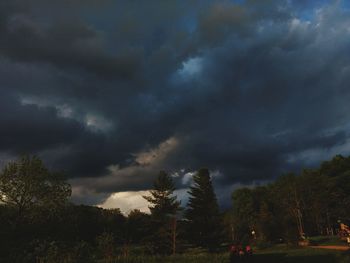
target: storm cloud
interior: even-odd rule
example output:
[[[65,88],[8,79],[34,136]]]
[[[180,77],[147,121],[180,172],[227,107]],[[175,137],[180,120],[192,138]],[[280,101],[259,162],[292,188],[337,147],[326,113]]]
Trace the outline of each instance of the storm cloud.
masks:
[[[118,196],[117,192],[142,191],[149,189],[158,170],[165,170],[173,175],[180,190],[189,186],[189,174],[201,167],[208,167],[212,172],[221,203],[229,203],[228,194],[239,185],[249,185],[267,182],[288,171],[297,171],[303,167],[316,165],[335,154],[350,154],[349,122],[350,76],[350,10],[346,1],[293,1],[289,0],[203,1],[128,1],[96,0],[82,1],[2,0],[0,4],[0,155],[4,161],[24,153],[37,154],[53,169],[65,171],[73,187],[73,199],[78,203],[99,204]]]

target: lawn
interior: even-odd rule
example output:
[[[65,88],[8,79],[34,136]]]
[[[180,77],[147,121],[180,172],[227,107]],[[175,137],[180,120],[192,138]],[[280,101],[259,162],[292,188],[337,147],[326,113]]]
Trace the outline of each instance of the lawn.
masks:
[[[350,263],[350,253],[348,252],[335,251],[331,250],[307,248],[289,248],[282,245],[266,249],[256,251],[252,259],[245,262],[264,263],[291,263],[295,262],[300,263]],[[113,261],[108,262],[110,263],[159,263],[173,263],[177,262],[184,263],[228,263],[229,253],[215,254],[199,253],[201,254],[185,254],[167,257],[145,256],[130,257],[127,259],[116,259]],[[98,263],[104,263],[103,261]]]
[[[342,240],[337,236],[316,236],[314,237],[309,237],[310,245],[345,245],[347,244],[346,241]]]
[[[298,248],[290,248],[283,246],[277,246],[265,250],[257,251],[255,257],[254,262],[285,263],[283,262],[289,263],[293,262],[304,263],[311,263],[315,262],[320,263],[350,263],[350,253],[348,252],[337,251],[324,249],[306,248],[308,247]]]

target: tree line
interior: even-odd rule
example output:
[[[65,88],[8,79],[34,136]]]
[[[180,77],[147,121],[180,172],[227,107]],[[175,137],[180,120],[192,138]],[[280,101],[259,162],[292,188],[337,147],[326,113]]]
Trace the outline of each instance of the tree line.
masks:
[[[296,244],[299,240],[314,235],[336,234],[339,220],[347,220],[350,203],[350,158],[337,155],[332,160],[324,162],[316,169],[305,169],[298,175],[290,173],[279,177],[275,181],[263,186],[237,189],[232,194],[232,208],[226,211],[220,211],[208,168],[199,169],[193,177],[193,182],[189,190],[189,201],[184,207],[174,193],[175,185],[170,175],[163,171],[157,175],[149,195],[143,197],[149,202],[150,214],[143,213],[138,210],[133,210],[126,216],[118,209],[103,209],[98,207],[72,204],[69,200],[71,188],[62,174],[49,171],[38,157],[25,156],[16,161],[8,163],[0,174],[0,262],[95,262],[100,259],[110,260],[117,257],[123,260],[131,254],[141,255],[150,254],[168,255],[201,248],[214,252],[226,249],[228,244],[236,242],[266,245],[281,242]]]
[[[336,235],[339,228],[339,222],[349,222],[350,200],[350,157],[345,157],[338,155],[331,160],[321,163],[320,167],[313,169],[305,169],[298,175],[291,173],[286,174],[280,177],[275,181],[267,185],[253,188],[244,188],[236,190],[232,195],[233,205],[232,211],[230,219],[230,223],[235,226],[233,231],[237,238],[247,238],[244,235],[253,231],[256,233],[254,238],[266,244],[280,240],[290,243],[295,243],[299,240],[307,239],[308,236],[325,235]]]

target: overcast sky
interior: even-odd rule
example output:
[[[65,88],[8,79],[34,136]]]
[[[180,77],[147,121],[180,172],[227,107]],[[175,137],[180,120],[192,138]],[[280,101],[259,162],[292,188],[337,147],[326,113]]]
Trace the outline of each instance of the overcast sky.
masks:
[[[73,188],[73,200],[78,203],[101,205],[108,207],[118,206],[144,209],[141,195],[152,186],[152,182],[161,168],[173,175],[177,185],[179,198],[186,199],[186,189],[191,182],[192,172],[204,166],[211,170],[218,197],[223,206],[229,204],[232,190],[242,185],[254,185],[267,182],[286,172],[314,166],[336,154],[348,155],[350,151],[350,7],[348,1],[254,0],[237,1],[173,0],[146,1],[128,0],[0,0],[0,159],[2,164],[23,153],[38,154],[51,169],[65,171]]]

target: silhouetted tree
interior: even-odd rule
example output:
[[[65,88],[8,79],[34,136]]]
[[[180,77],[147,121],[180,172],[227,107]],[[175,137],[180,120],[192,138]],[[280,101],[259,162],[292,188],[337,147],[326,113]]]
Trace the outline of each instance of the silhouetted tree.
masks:
[[[196,245],[213,250],[220,245],[222,238],[223,225],[221,216],[219,210],[217,199],[213,188],[212,183],[208,169],[202,168],[193,176],[194,185],[190,187],[189,194],[190,195],[188,205],[187,204],[186,217],[189,225],[188,232],[190,240]]]
[[[151,232],[151,219],[149,214],[144,213],[139,210],[136,209],[131,211],[130,212],[127,218],[125,230],[125,239],[126,237],[125,243],[130,244],[135,244],[139,245],[145,242],[149,237],[152,233]]]
[[[257,209],[254,198],[254,193],[252,189],[246,188],[242,188],[235,191],[232,196],[233,204],[233,213],[235,240],[240,242],[244,239],[245,240],[249,239],[252,231],[256,231],[257,222]]]
[[[16,161],[8,163],[3,169],[0,174],[0,203],[3,207],[1,216],[5,217],[0,221],[5,221],[11,234],[10,238],[7,238],[6,243],[9,244],[9,249],[4,254],[4,258],[9,257],[8,262],[27,262],[25,258],[29,255],[26,251],[31,249],[34,239],[49,238],[46,234],[51,222],[55,220],[65,208],[68,203],[68,198],[71,193],[71,187],[64,179],[62,174],[50,172],[38,157],[23,156]],[[1,236],[6,235],[6,231]]]
[[[175,222],[176,218],[176,214],[180,209],[180,202],[176,200],[177,198],[174,194],[175,187],[172,179],[165,171],[160,171],[160,172],[154,183],[153,188],[150,192],[150,196],[143,196],[151,205],[149,208],[151,212],[151,216],[154,223],[154,231],[153,242],[155,253],[162,253],[162,254],[171,252],[174,240],[173,238],[176,233],[174,233]]]
[[[319,168],[309,169],[304,169],[299,176],[291,173],[282,176],[268,186],[249,189],[238,189],[233,194],[233,218],[236,219],[234,224],[236,229],[243,229],[245,233],[254,228],[256,235],[259,240],[273,242],[282,237],[288,243],[296,243],[302,238],[309,236],[316,235],[335,234],[339,219],[348,219],[347,215],[350,208],[350,157],[345,157],[338,155],[331,160],[322,163]]]
[[[26,216],[26,212],[31,212],[37,209],[49,208],[45,210],[51,212],[65,204],[71,193],[71,186],[63,179],[62,174],[49,172],[41,160],[37,157],[24,156],[17,161],[8,163],[0,174],[0,200],[5,204],[16,209],[18,218]]]
[[[175,188],[172,178],[164,171],[160,171],[160,172],[154,183],[153,188],[150,192],[150,196],[143,196],[152,205],[149,208],[153,217],[159,219],[163,219],[167,217],[167,215],[175,214],[179,210],[180,202],[176,200],[178,198],[173,195]]]

